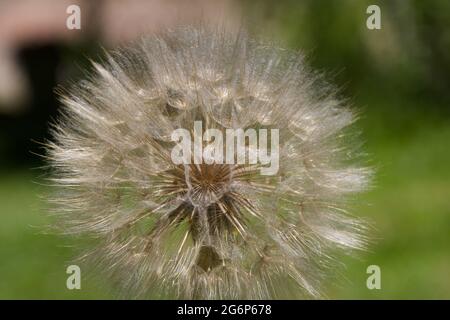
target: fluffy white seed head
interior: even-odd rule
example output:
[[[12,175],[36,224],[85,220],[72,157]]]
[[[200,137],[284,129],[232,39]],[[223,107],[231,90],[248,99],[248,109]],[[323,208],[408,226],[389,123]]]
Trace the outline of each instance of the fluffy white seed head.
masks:
[[[94,260],[131,297],[145,297],[154,290],[186,298],[279,298],[320,296],[320,280],[337,262],[332,258],[337,251],[349,252],[365,248],[364,224],[347,214],[348,199],[367,187],[369,170],[355,164],[354,141],[349,139],[348,129],[356,117],[320,78],[306,68],[302,55],[249,39],[246,35],[203,26],[182,28],[146,38],[140,43],[114,52],[101,64],[94,63],[95,70],[89,78],[62,95],[63,114],[54,128],[54,142],[49,143],[48,155],[54,170],[53,179],[58,186],[53,200],[62,231],[91,239],[92,246],[85,257]],[[170,136],[177,127],[192,130],[195,121],[202,121],[203,129],[262,128],[279,130],[279,170],[274,176],[260,175],[261,164],[219,164],[175,165],[170,156],[174,143]]]

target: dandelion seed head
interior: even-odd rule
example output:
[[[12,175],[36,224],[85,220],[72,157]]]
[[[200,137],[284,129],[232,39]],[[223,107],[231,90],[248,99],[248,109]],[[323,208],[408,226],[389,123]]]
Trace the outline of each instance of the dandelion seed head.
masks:
[[[366,247],[365,224],[347,213],[348,200],[368,186],[370,170],[358,164],[353,144],[348,139],[356,115],[336,96],[335,91],[307,67],[301,54],[277,48],[250,38],[243,32],[233,32],[211,27],[182,27],[156,36],[145,37],[140,43],[109,53],[103,63],[93,63],[94,71],[87,80],[62,94],[63,114],[53,128],[54,140],[48,144],[48,155],[54,172],[52,179],[57,186],[53,200],[58,222],[64,232],[93,239],[85,258],[95,263],[131,297],[145,297],[155,289],[182,298],[246,298],[321,297],[321,280],[336,263],[335,252],[349,253]],[[174,164],[170,155],[174,144],[170,136],[177,127],[192,130],[195,121],[202,121],[204,130],[212,128],[224,133],[226,129],[275,128],[280,132],[279,171],[273,176],[260,175],[261,164]]]

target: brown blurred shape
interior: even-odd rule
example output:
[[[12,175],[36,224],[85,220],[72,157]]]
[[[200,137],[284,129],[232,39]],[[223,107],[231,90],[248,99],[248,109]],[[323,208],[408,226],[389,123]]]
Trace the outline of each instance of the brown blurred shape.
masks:
[[[192,0],[188,1],[178,0],[98,0],[94,1],[80,0],[20,0],[14,1],[0,0],[0,113],[10,113],[19,112],[24,108],[31,97],[27,78],[17,61],[17,52],[21,48],[48,43],[69,42],[79,41],[88,38],[94,38],[106,46],[114,46],[140,37],[143,33],[156,32],[162,28],[173,26],[182,23],[201,21],[224,23],[231,21],[231,17],[235,15],[232,0]],[[69,30],[66,26],[66,20],[70,15],[66,13],[67,7],[74,4],[79,6],[81,10],[81,30]]]

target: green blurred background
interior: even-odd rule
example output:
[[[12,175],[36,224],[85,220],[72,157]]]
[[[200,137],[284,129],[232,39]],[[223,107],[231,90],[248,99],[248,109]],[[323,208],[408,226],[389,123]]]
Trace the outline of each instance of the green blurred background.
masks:
[[[357,259],[345,258],[344,280],[327,286],[327,297],[335,299],[450,299],[450,27],[450,0],[411,1],[319,0],[255,1],[232,3],[241,10],[252,32],[276,39],[286,47],[303,50],[313,67],[325,73],[342,89],[342,93],[362,115],[358,125],[365,143],[363,147],[376,171],[373,189],[360,197],[359,205],[354,210],[357,215],[370,218],[375,228],[372,235],[375,240],[368,253],[361,254]],[[87,57],[96,57],[101,42],[94,31],[89,36],[73,41],[47,40],[21,46],[15,52],[15,58],[29,80],[30,96],[23,111],[0,113],[0,298],[35,298],[39,299],[114,298],[109,288],[94,275],[83,275],[82,290],[66,290],[66,268],[74,254],[73,241],[45,232],[43,227],[50,223],[42,197],[49,191],[42,184],[42,161],[35,153],[42,153],[38,143],[47,137],[47,122],[56,116],[58,105],[53,92],[55,85],[80,78],[80,68],[87,64]],[[366,286],[366,267],[373,264],[380,266],[382,275],[382,290],[369,290]],[[381,30],[367,30],[366,25],[366,7],[375,3],[381,7]]]

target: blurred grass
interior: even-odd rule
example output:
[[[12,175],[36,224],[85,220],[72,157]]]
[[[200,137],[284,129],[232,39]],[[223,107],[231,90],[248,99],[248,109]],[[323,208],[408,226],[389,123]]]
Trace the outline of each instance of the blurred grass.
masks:
[[[66,269],[74,252],[65,239],[45,232],[49,221],[44,208],[45,204],[39,196],[45,194],[46,189],[37,183],[38,179],[29,171],[24,171],[3,172],[0,181],[0,255],[1,259],[0,268],[0,299],[49,299],[108,298],[107,290],[100,290],[97,281],[89,277],[89,281],[82,281],[82,290],[67,290],[66,285]],[[86,275],[82,274],[82,279]]]
[[[428,108],[417,103],[391,100],[368,100],[363,94],[355,104],[365,106],[359,125],[366,141],[365,150],[370,154],[377,171],[374,189],[361,197],[361,204],[355,211],[358,215],[371,218],[376,230],[373,235],[375,240],[370,253],[362,255],[359,259],[345,258],[348,267],[343,273],[347,280],[338,286],[331,285],[327,296],[334,298],[450,298],[450,279],[447,274],[450,269],[450,252],[448,248],[450,241],[450,172],[447,167],[450,162],[450,150],[447,146],[450,139],[450,127],[446,118],[441,116],[436,108]],[[0,227],[0,255],[2,259],[0,266],[0,298],[71,298],[107,298],[112,296],[107,289],[101,287],[95,277],[87,279],[83,273],[82,290],[68,291],[65,286],[66,277],[65,270],[74,252],[66,239],[50,234],[44,234],[42,227],[49,223],[43,204],[38,195],[47,191],[44,187],[34,182],[38,180],[31,171],[15,171],[1,174],[0,191],[1,222]],[[382,273],[382,290],[371,290],[366,289],[366,267],[371,264],[380,265]],[[399,103],[408,103],[406,107],[400,106]],[[410,109],[405,113],[395,111]]]
[[[336,298],[431,299],[450,299],[450,279],[447,274],[450,269],[450,196],[450,171],[448,167],[450,160],[450,151],[448,147],[450,139],[450,127],[447,117],[440,114],[439,109],[409,101],[379,100],[365,101],[370,107],[365,109],[361,123],[367,143],[365,149],[369,152],[377,171],[374,188],[360,199],[368,204],[359,206],[356,211],[362,216],[370,217],[376,229],[371,253],[363,256],[361,260],[347,259],[348,269],[345,274],[350,282],[332,291],[331,296]],[[368,290],[365,285],[367,277],[366,268],[372,264],[379,265],[382,273],[382,290]]]

